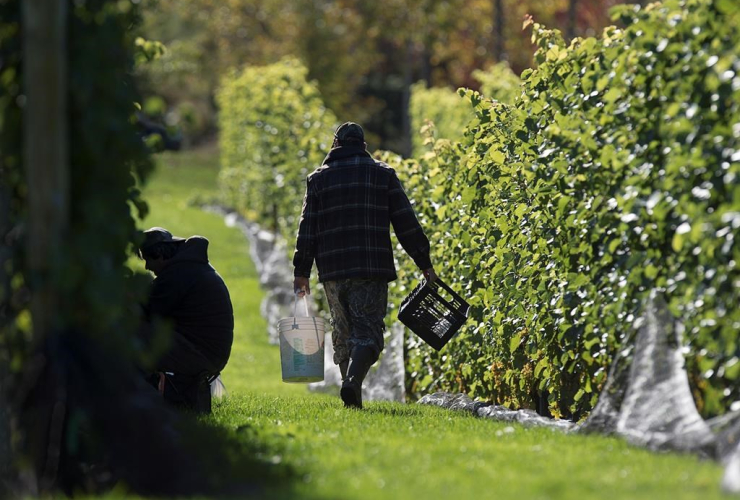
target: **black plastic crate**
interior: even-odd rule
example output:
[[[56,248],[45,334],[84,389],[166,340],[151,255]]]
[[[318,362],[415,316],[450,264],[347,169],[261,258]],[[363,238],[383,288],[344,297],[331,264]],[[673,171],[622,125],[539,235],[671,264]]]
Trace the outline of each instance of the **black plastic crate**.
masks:
[[[422,281],[401,304],[398,315],[400,321],[428,344],[438,351],[448,342],[467,320],[470,305],[439,278],[434,283]],[[452,300],[446,300],[439,291],[441,287]]]

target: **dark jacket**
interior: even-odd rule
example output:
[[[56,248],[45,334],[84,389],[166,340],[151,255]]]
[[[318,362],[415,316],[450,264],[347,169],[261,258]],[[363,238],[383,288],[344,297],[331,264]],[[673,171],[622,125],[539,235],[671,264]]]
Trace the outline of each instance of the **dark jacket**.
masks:
[[[414,211],[394,170],[386,164],[375,160],[363,148],[341,147],[332,150],[321,167],[308,176],[306,191],[293,262],[296,276],[309,277],[315,259],[320,282],[351,278],[362,278],[394,280],[396,276],[390,233],[391,224],[400,243],[421,270],[431,268],[429,242],[416,218]]]
[[[199,236],[193,236],[184,242],[175,256],[167,261],[166,266],[152,282],[147,310],[148,315],[160,316],[174,322],[175,334],[183,336],[197,348],[217,367],[223,368],[228,360],[233,340],[234,319],[232,306],[228,290],[222,278],[209,263],[207,254],[208,240]]]

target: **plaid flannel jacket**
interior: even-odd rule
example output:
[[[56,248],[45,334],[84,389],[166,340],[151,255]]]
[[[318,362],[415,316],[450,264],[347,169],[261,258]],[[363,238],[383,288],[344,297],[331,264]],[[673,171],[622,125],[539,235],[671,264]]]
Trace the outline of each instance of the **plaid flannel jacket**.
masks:
[[[397,279],[390,236],[391,223],[401,245],[421,270],[431,268],[430,245],[416,217],[413,209],[394,170],[386,164],[375,160],[363,149],[342,147],[332,150],[322,166],[308,176],[306,190],[293,261],[295,276],[309,277],[315,259],[321,282],[350,278]]]

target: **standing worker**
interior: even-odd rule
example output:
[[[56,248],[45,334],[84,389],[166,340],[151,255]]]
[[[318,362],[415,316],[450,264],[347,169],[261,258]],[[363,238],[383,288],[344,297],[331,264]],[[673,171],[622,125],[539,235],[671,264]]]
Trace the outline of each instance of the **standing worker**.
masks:
[[[323,283],[332,318],[333,332],[334,362],[339,365],[343,381],[340,394],[346,407],[362,408],[362,383],[369,369],[377,360],[384,347],[384,320],[387,310],[388,282],[395,280],[396,274],[390,235],[391,223],[400,243],[429,281],[437,280],[430,258],[430,245],[394,170],[386,164],[373,159],[366,149],[363,129],[356,123],[346,122],[335,131],[332,148],[321,166],[308,176],[306,190],[293,261],[294,269],[294,290],[298,295],[310,294],[309,279],[314,260],[317,266],[319,281]]]

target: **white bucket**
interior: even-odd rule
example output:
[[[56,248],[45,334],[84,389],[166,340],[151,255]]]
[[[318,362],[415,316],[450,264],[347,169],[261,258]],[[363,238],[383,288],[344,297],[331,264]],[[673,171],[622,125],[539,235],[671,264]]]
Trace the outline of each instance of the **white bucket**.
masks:
[[[282,378],[284,382],[294,383],[323,381],[324,377],[324,344],[325,326],[323,318],[309,317],[306,299],[304,295],[304,303],[306,311],[306,317],[296,317],[295,312],[297,301],[297,296],[294,306],[294,317],[279,319],[278,326],[282,371]]]

